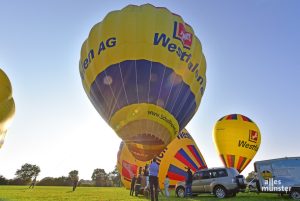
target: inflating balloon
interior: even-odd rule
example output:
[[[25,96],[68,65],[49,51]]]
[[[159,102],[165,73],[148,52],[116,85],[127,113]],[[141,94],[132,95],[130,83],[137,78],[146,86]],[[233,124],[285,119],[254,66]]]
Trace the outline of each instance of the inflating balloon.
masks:
[[[191,27],[183,21],[181,17],[164,8],[157,8],[149,4],[139,6],[130,5],[119,11],[113,11],[106,16],[103,21],[95,25],[91,30],[88,37],[82,46],[79,68],[84,89],[90,100],[103,119],[110,125],[126,144],[131,153],[139,160],[146,161],[151,159],[158,154],[168,145],[193,117],[198,108],[205,89],[206,81],[206,62],[199,39],[195,35]]]
[[[239,172],[243,171],[253,158],[258,150],[261,142],[261,135],[258,127],[252,120],[245,116],[238,114],[233,114],[222,117],[215,125],[214,130],[214,141],[223,163],[227,167],[232,167],[236,168]]]
[[[8,127],[15,113],[15,106],[14,101],[12,97],[12,89],[11,84],[8,77],[6,75],[2,69],[0,69],[0,148],[1,148],[4,142],[4,138]]]
[[[184,129],[156,158],[159,164],[159,176],[158,174],[160,188],[163,188],[163,183],[167,174],[171,182],[170,183],[171,187],[174,187],[178,181],[184,181],[186,178],[186,168],[190,167],[192,171],[207,168],[206,162],[205,161],[195,142],[189,133]],[[137,175],[140,168],[144,169],[145,165],[150,164],[151,160],[146,162],[135,159],[133,155],[129,151],[127,147],[124,143],[121,143],[118,155],[117,167],[121,175],[121,180],[126,188],[130,188],[130,182],[133,175]]]

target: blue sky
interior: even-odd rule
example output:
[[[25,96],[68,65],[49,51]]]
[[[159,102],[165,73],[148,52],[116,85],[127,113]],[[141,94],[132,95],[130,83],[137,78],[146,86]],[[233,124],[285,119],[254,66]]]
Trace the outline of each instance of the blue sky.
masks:
[[[7,134],[5,143],[0,152],[0,174],[10,178],[14,177],[15,171],[27,162],[39,165],[42,171],[40,177],[66,175],[73,169],[78,169],[81,178],[90,179],[94,168],[103,168],[108,172],[114,168],[120,140],[98,114],[88,99],[82,87],[78,67],[81,46],[93,25],[102,20],[108,12],[122,8],[129,4],[138,4],[151,3],[156,6],[163,6],[182,16],[185,21],[191,25],[202,44],[207,63],[207,86],[199,110],[187,127],[195,139],[209,167],[222,165],[214,146],[212,136],[213,124],[222,116],[233,113],[244,114],[256,122],[262,132],[262,145],[253,161],[288,156],[299,156],[300,150],[299,146],[300,80],[300,22],[300,1],[292,0],[214,1],[123,1],[79,1],[63,0],[43,1],[33,0],[23,1],[12,0],[1,2],[0,13],[0,66],[9,76],[13,86],[16,105],[16,116]],[[254,169],[251,162],[244,174]]]

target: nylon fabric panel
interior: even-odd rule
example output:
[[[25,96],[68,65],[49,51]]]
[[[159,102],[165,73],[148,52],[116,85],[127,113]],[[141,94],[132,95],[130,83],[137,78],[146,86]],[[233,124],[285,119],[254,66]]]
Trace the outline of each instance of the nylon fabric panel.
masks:
[[[129,5],[121,10],[111,12],[105,16],[102,22],[97,23],[91,30],[88,37],[82,45],[79,66],[80,75],[82,80],[83,88],[98,112],[125,142],[130,144],[129,149],[140,159],[140,151],[146,157],[154,157],[158,152],[159,146],[163,149],[173,140],[180,130],[184,128],[194,115],[199,107],[206,85],[206,63],[201,44],[190,25],[184,22],[179,15],[172,13],[167,9],[146,4],[139,6]],[[150,156],[151,150],[148,146],[150,142],[156,147]]]
[[[180,124],[178,129],[182,129],[192,117],[194,115],[196,108],[195,97],[188,86],[170,68],[158,63],[144,60],[139,60],[137,61],[125,61],[119,64],[114,64],[98,75],[91,89],[91,99],[100,114],[103,114],[105,120],[108,122],[115,112],[127,105],[138,103],[149,103],[160,106],[165,109],[175,117]],[[180,93],[174,93],[180,91]]]
[[[220,155],[224,157],[226,161],[222,161],[226,167],[232,167],[236,168],[240,172],[242,172],[248,164],[247,164],[246,160],[251,161],[256,154],[259,149],[261,142],[261,135],[260,131],[258,127],[252,120],[245,116],[238,114],[231,114],[223,117],[218,120],[215,125],[213,133],[214,140],[216,148]]]
[[[167,174],[169,177],[171,186],[175,186],[178,181],[184,181],[185,179],[187,162],[192,166],[194,170],[198,170],[207,168],[206,163],[197,145],[190,134],[184,128],[177,136],[156,158],[156,160],[159,164],[159,173],[158,175],[160,188],[163,189],[164,187],[163,183]],[[144,168],[146,164],[150,164],[151,161],[141,161],[135,158],[129,150],[127,145],[122,141],[118,153],[117,167],[120,173],[124,169],[128,169],[128,167],[132,167],[131,172],[137,173],[136,169]],[[121,174],[121,180],[126,188],[130,188],[130,178],[128,178],[128,173],[124,174]],[[126,161],[126,167],[124,167],[124,161]],[[179,153],[184,152],[183,156]],[[179,154],[181,156],[176,158]]]

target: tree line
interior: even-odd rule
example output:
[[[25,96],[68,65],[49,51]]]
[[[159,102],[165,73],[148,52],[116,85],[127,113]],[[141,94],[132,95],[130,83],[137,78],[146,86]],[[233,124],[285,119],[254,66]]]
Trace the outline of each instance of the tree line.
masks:
[[[54,177],[46,177],[39,180],[35,180],[41,171],[39,166],[27,163],[23,165],[22,164],[21,168],[16,171],[15,175],[16,177],[12,179],[6,179],[4,176],[0,175],[0,185],[28,185],[33,183],[38,186],[69,186],[73,185],[75,178],[79,179],[78,178],[79,171],[73,170],[68,173],[68,176]],[[78,186],[92,187],[96,186],[97,187],[107,187],[112,186],[117,187],[121,186],[121,177],[116,166],[112,172],[106,173],[104,169],[98,168],[93,171],[91,178],[91,180],[84,180],[82,179],[78,181]]]

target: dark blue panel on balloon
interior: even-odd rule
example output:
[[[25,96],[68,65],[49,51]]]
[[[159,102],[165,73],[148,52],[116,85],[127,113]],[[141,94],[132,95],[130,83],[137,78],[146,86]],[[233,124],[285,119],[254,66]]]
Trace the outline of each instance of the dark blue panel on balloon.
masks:
[[[196,108],[195,96],[191,91],[189,86],[183,82],[180,76],[176,75],[172,69],[159,63],[145,60],[129,60],[116,64],[112,65],[98,75],[91,86],[90,96],[92,103],[105,120],[109,120],[114,113],[123,107],[131,104],[140,103],[148,103],[160,106],[164,108],[176,118],[180,126],[180,130],[185,127],[188,122],[194,115]]]
[[[136,68],[137,72],[137,80],[138,96],[138,100],[140,103],[144,103],[149,102],[148,97],[148,93],[150,85],[150,77],[151,63],[150,61],[142,60],[138,60],[140,61],[136,61],[138,67]]]
[[[152,62],[152,64],[150,68],[151,72],[150,80],[149,97],[149,103],[152,103],[156,105],[156,103],[158,99],[159,94],[163,79],[165,70],[166,68],[162,65],[158,63],[154,62]]]

